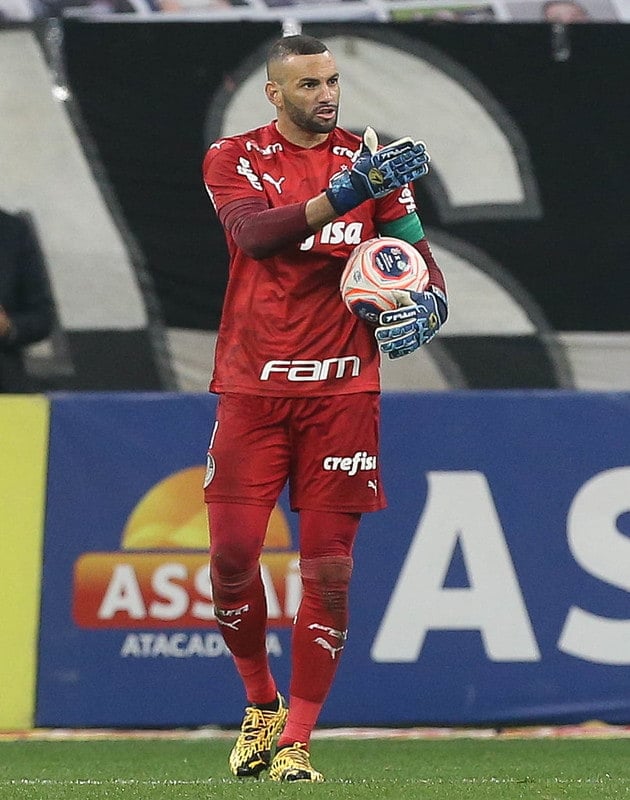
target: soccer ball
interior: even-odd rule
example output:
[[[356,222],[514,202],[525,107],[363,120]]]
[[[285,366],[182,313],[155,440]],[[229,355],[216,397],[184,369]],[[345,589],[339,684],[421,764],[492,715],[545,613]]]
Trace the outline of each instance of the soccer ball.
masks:
[[[340,290],[343,301],[349,310],[355,315],[373,324],[378,324],[380,311],[393,310],[409,303],[408,291],[422,292],[428,284],[429,278],[428,268],[423,258],[413,245],[393,237],[379,237],[362,242],[351,253],[341,277]]]

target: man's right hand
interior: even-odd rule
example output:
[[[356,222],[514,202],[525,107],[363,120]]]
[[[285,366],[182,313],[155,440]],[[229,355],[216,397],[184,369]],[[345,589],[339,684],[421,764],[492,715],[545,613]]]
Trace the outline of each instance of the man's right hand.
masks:
[[[345,169],[333,176],[326,191],[326,196],[336,212],[340,216],[369,199],[380,198],[420,177],[428,174],[430,158],[422,141],[415,142],[408,137],[396,141],[378,150],[378,139],[374,130],[368,126],[363,135],[363,146],[358,158],[350,170]]]

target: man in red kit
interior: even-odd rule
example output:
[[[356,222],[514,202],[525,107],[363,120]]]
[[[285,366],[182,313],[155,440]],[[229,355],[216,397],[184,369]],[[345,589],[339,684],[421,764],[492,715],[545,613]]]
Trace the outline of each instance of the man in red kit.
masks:
[[[204,181],[226,235],[231,262],[210,390],[220,395],[210,446],[205,491],[211,535],[211,576],[216,619],[244,685],[247,703],[241,731],[228,760],[236,776],[255,776],[266,769],[275,781],[321,781],[324,777],[310,765],[309,738],[333,680],[347,636],[349,583],[352,570],[352,552],[361,514],[385,507],[378,466],[380,350],[391,358],[407,355],[432,338],[447,317],[445,280],[434,260],[417,214],[410,182],[428,173],[428,157],[423,144],[405,138],[379,149],[375,133],[369,127],[362,138],[338,127],[339,77],[334,58],[322,41],[298,34],[278,40],[269,50],[265,91],[278,117],[266,126],[213,142],[203,163]],[[259,562],[269,516],[287,480],[292,508],[298,512],[302,598],[294,623],[288,709],[271,673],[266,650],[267,609]],[[383,313],[377,329],[349,313],[340,299],[339,280],[348,256],[356,245],[381,233],[413,242],[430,267],[428,291],[410,294],[409,306]]]

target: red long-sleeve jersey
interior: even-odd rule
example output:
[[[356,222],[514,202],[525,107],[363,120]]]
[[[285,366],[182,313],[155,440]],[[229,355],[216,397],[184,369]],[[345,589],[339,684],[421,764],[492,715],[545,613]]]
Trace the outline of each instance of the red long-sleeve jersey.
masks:
[[[217,393],[228,392],[275,396],[331,395],[380,390],[380,359],[372,328],[351,314],[341,302],[338,283],[349,254],[358,243],[378,235],[379,227],[415,211],[414,195],[407,186],[377,201],[370,199],[314,234],[306,225],[296,234],[295,215],[284,243],[282,233],[282,215],[268,215],[268,230],[263,216],[258,217],[255,240],[240,228],[247,220],[247,211],[265,214],[265,210],[293,206],[295,211],[326,188],[332,175],[344,167],[350,168],[362,141],[358,136],[336,127],[324,142],[313,148],[303,148],[286,141],[273,122],[255,130],[218,140],[210,146],[203,163],[204,182],[225,229],[230,261],[228,282],[219,332],[210,390]]]

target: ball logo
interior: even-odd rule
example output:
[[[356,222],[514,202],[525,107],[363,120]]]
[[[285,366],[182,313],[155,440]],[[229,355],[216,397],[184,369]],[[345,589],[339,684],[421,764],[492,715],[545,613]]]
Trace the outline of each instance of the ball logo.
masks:
[[[139,501],[128,518],[121,535],[120,551],[83,553],[74,565],[73,618],[78,627],[89,629],[183,629],[216,627],[208,558],[209,533],[202,487],[205,479],[214,472],[214,462],[208,472],[202,465],[188,468],[169,476],[150,489]],[[277,505],[271,514],[266,536],[261,568],[268,602],[268,614],[272,627],[290,627],[302,594],[297,552],[293,552],[289,526],[283,510]]]
[[[375,264],[378,270],[382,273],[383,277],[395,280],[405,274],[410,268],[409,262],[401,248],[388,246],[384,246],[374,257]]]
[[[353,314],[374,324],[378,322],[380,313],[384,311],[397,312],[401,303],[401,292],[406,292],[402,295],[403,301],[408,301],[408,291],[422,292],[428,284],[429,276],[428,266],[421,254],[414,246],[396,237],[383,236],[367,239],[353,249],[342,273],[339,286],[342,299],[346,306]]]

